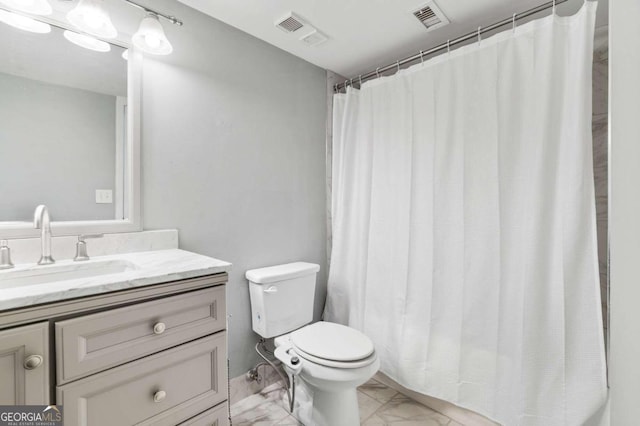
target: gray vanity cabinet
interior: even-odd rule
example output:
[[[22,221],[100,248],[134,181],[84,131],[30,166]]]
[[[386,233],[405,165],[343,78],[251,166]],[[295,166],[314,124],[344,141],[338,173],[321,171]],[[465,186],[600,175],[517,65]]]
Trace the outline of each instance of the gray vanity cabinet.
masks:
[[[64,406],[64,423],[68,426],[124,426],[143,425],[166,426],[186,425],[199,426],[229,426],[225,293],[226,273],[158,284],[8,311],[0,311],[0,405],[55,404]],[[53,351],[49,357],[50,344]]]
[[[40,405],[49,404],[49,377],[50,373],[49,362],[49,334],[48,323],[40,323],[35,325],[23,326],[0,331],[0,405]]]

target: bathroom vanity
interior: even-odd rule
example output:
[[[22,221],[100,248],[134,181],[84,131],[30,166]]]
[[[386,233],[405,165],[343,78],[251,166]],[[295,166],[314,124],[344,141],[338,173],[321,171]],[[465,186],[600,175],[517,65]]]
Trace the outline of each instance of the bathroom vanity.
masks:
[[[13,283],[29,283],[17,291],[8,285],[7,271],[0,273],[0,403],[22,405],[54,404],[63,406],[65,425],[228,425],[225,287],[229,264],[180,250],[173,249],[114,256],[105,256],[77,265],[63,261],[56,265],[58,273],[68,274],[84,268],[95,272],[117,258],[121,263],[135,266],[129,269],[86,277],[80,278],[40,284],[33,273],[34,267],[13,270]]]
[[[3,110],[0,168],[7,183],[0,208],[0,405],[63,405],[64,425],[228,425],[225,287],[230,264],[179,249],[176,230],[143,231],[141,219],[141,124],[143,57],[138,49],[127,50],[129,43],[116,42],[98,55],[91,56],[82,49],[70,49],[63,33],[74,28],[56,15],[50,35],[44,38],[0,24],[0,45],[11,46],[0,59]]]

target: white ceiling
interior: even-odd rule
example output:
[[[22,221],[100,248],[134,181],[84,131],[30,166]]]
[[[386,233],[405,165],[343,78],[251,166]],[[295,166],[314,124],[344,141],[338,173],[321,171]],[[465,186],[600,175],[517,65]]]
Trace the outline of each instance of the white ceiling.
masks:
[[[403,58],[476,29],[482,25],[488,25],[540,4],[546,0],[435,0],[452,24],[427,32],[423,25],[412,15],[413,11],[425,4],[427,0],[195,0],[178,0],[183,3],[323,68],[331,70],[346,77],[352,77]],[[275,27],[274,22],[286,15],[290,10],[330,37],[330,41],[315,47],[308,46]],[[584,0],[570,0],[565,4],[558,6],[558,14],[563,15],[574,13]],[[600,0],[597,26],[606,25],[608,19],[607,6],[608,0]]]

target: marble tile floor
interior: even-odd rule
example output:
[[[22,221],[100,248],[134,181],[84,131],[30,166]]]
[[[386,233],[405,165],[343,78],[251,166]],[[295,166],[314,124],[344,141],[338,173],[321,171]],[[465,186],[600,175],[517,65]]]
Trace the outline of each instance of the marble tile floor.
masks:
[[[381,383],[372,379],[358,389],[358,396],[361,418],[361,425],[368,426],[463,426],[458,423],[439,413],[401,394]],[[287,408],[287,398],[281,383],[276,383],[264,389],[258,394],[252,395],[232,405],[231,410],[232,426],[274,426],[303,425],[290,415]]]

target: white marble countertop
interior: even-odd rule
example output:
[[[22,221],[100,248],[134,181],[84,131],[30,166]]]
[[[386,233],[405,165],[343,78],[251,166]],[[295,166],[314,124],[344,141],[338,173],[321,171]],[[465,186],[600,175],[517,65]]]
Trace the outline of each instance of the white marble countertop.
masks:
[[[226,272],[232,268],[230,263],[179,249],[149,251],[93,257],[87,262],[75,262],[71,260],[62,260],[51,266],[35,266],[31,264],[16,265],[13,269],[0,271],[0,310],[14,309],[114,291]],[[44,272],[47,268],[55,268],[69,271],[91,267],[91,263],[106,265],[116,264],[116,262],[131,264],[135,269],[90,277],[78,278],[35,284],[24,284],[13,286],[7,277],[32,274],[32,271]]]

